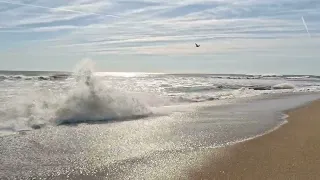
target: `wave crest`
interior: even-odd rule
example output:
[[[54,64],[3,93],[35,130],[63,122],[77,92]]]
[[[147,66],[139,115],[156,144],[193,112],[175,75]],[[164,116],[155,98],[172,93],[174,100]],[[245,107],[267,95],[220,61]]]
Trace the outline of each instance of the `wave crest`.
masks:
[[[75,88],[69,92],[69,93],[62,102],[62,106],[56,111],[55,120],[56,124],[74,123],[96,121],[102,121],[119,120],[132,119],[140,117],[144,117],[152,114],[148,107],[144,104],[138,100],[124,93],[120,93],[107,86],[100,81],[98,77],[93,76],[94,69],[94,65],[91,60],[86,60],[79,65],[76,69],[75,75],[78,82]]]
[[[272,88],[275,89],[294,89],[295,87],[296,86],[290,83],[281,83],[283,84],[278,84],[273,86]]]

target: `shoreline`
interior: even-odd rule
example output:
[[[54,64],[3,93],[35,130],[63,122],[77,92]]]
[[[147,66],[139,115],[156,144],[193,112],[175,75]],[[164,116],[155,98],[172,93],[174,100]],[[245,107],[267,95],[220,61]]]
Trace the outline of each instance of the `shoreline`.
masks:
[[[320,131],[317,130],[320,125],[320,99],[282,112],[288,115],[287,120],[289,122],[282,125],[274,130],[263,135],[224,147],[213,150],[211,159],[209,156],[205,163],[195,170],[191,169],[189,175],[190,179],[266,179],[317,179],[320,175],[318,168],[320,165]]]
[[[319,100],[311,101],[312,102],[302,103],[302,104],[292,108],[285,110],[280,113],[282,113],[282,117],[278,119],[282,120],[282,122],[270,129],[262,133],[252,137],[246,138],[242,140],[231,142],[230,142],[226,145],[221,146],[216,148],[225,148],[231,146],[238,145],[236,144],[242,143],[256,139],[267,135],[274,132],[275,131],[279,130],[280,128],[288,123],[289,123],[288,118],[290,117],[289,114],[291,112],[302,108],[317,101],[320,101],[320,98]]]

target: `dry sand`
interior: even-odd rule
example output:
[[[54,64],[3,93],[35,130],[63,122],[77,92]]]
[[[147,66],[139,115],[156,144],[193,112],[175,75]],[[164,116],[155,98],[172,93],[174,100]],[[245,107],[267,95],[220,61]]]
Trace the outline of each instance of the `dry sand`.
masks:
[[[249,180],[261,180],[265,179],[276,180],[284,179],[297,180],[320,179],[320,101],[316,101],[303,107],[290,111],[289,114],[288,123],[284,125],[277,130],[260,137],[228,147],[218,149],[213,154],[212,159],[208,159],[207,163],[200,168],[202,170],[193,170],[190,174],[190,179],[213,179],[222,180],[227,179],[236,180],[240,179]]]

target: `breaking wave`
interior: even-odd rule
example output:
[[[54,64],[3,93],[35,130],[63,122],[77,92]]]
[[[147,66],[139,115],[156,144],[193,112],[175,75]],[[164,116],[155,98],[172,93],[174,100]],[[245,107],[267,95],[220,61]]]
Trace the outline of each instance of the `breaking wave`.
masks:
[[[295,89],[295,86],[293,84],[289,83],[281,83],[283,84],[278,84],[274,86],[273,85],[273,89]]]
[[[51,125],[58,125],[74,123],[92,123],[98,121],[110,121],[134,119],[148,116],[153,114],[147,105],[135,98],[125,93],[119,92],[113,89],[106,84],[102,83],[98,77],[93,76],[93,63],[88,60],[84,61],[77,67],[73,76],[76,81],[75,85],[71,87],[68,91],[62,90],[58,93],[49,90],[45,91],[35,92],[27,97],[21,97],[4,112],[0,112],[0,115],[4,115],[5,122],[1,122],[0,129],[5,130],[18,131],[25,130],[38,129],[44,126]]]
[[[32,80],[41,80],[39,81],[45,80],[49,81],[58,80],[64,80],[69,78],[71,76],[68,74],[54,74],[52,75],[47,75],[33,76],[17,75],[0,75],[0,81],[9,80],[13,81],[18,80],[23,80],[27,81]]]
[[[111,88],[109,88],[104,84],[101,83],[97,77],[93,76],[93,64],[89,61],[85,61],[77,70],[75,75],[78,82],[76,86],[63,100],[63,104],[56,112],[55,122],[58,124],[72,123],[85,122],[107,120],[105,121],[116,120],[120,120],[136,118],[143,117],[150,115],[151,111],[147,107],[147,106],[135,98],[123,93],[117,92]]]

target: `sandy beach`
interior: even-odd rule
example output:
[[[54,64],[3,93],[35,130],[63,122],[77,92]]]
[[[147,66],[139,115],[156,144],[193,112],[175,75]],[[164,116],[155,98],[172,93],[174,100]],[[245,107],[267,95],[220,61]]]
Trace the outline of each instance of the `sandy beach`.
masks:
[[[320,102],[319,100],[305,106],[289,111],[288,123],[284,125],[277,130],[263,136],[244,142],[232,146],[219,149],[214,153],[214,158],[208,159],[207,163],[199,170],[191,172],[190,179],[230,179],[234,180],[239,179],[251,179],[255,180],[260,179],[288,179],[292,180],[297,179],[319,179],[320,175],[319,166],[320,168],[320,133],[319,129],[320,125]]]

